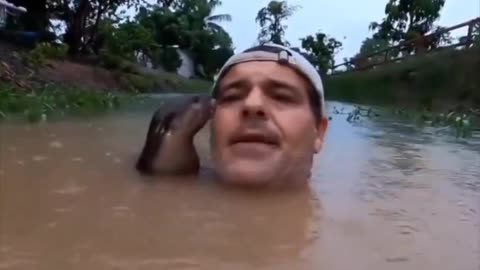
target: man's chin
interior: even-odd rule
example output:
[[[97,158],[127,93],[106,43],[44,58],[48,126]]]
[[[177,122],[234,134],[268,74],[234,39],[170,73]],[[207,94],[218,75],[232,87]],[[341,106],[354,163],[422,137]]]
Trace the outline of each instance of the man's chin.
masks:
[[[261,162],[253,160],[248,161],[240,161],[232,162],[228,165],[217,169],[222,182],[229,184],[248,186],[264,186],[270,184],[276,180],[279,172],[275,168],[271,163],[267,164],[269,162]]]

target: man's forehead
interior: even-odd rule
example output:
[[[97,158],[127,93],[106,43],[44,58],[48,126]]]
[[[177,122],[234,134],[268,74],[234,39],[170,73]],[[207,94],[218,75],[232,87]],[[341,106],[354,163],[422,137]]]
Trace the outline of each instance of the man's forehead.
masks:
[[[305,86],[305,79],[298,74],[293,68],[270,61],[250,61],[233,65],[228,69],[218,81],[217,83],[222,86],[231,82],[243,80],[253,82],[264,82],[268,81],[293,85],[297,85],[301,87]]]

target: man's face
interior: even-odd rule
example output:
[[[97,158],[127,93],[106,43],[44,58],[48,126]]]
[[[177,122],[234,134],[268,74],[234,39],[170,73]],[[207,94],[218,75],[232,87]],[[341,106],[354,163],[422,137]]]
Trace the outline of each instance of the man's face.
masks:
[[[224,182],[239,184],[270,185],[299,182],[304,182],[309,178],[313,155],[321,149],[322,142],[327,123],[325,119],[317,121],[310,107],[308,95],[309,84],[292,69],[274,62],[258,62],[241,63],[232,67],[219,83],[216,107],[212,119],[212,151],[217,173]]]

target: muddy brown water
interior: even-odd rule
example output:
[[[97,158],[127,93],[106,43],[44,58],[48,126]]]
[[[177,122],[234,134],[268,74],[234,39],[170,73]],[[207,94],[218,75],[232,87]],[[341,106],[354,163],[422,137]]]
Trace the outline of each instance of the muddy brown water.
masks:
[[[421,130],[402,122],[384,118],[357,124],[347,123],[344,115],[334,115],[328,130],[324,149],[316,158],[309,190],[304,192],[263,193],[221,188],[213,182],[180,180],[146,184],[133,169],[133,164],[142,144],[153,107],[146,106],[141,109],[126,111],[92,119],[56,122],[38,125],[0,124],[0,270],[33,269],[99,269],[321,269],[480,269],[480,140],[478,136],[467,141],[460,141],[450,136],[438,136],[428,130]],[[204,161],[208,163],[208,130],[204,129],[195,140]],[[340,107],[349,105],[331,102],[328,107]]]

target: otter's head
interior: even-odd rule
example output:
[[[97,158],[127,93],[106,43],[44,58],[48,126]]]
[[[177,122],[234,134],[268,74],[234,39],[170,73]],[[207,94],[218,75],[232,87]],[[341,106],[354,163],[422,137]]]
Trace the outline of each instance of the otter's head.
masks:
[[[212,98],[209,96],[196,95],[183,100],[182,104],[179,104],[174,116],[170,125],[173,132],[180,132],[185,133],[188,135],[195,135],[206,123],[210,118],[212,110]]]

